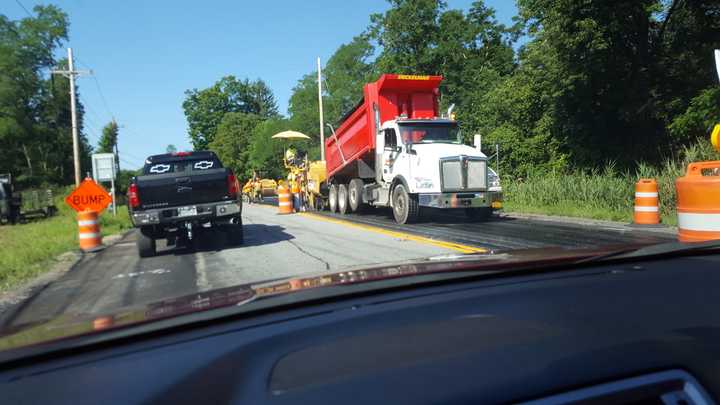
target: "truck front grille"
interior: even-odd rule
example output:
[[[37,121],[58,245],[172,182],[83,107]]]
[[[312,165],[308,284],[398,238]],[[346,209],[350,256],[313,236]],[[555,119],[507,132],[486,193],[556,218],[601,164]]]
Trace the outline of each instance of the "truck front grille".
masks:
[[[485,158],[460,156],[441,159],[440,165],[442,185],[441,186],[443,191],[451,192],[456,191],[484,191],[487,187],[487,163]]]
[[[452,189],[462,189],[462,178],[460,161],[446,161],[442,163],[442,180],[443,188]]]

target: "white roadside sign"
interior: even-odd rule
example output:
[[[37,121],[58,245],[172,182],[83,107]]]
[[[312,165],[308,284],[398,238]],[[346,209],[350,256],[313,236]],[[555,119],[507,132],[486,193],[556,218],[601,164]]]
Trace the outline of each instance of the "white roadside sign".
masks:
[[[92,155],[92,159],[93,177],[96,182],[107,181],[112,181],[116,179],[115,162],[114,154],[110,153],[100,153]]]
[[[113,215],[116,215],[117,211],[115,195],[115,181],[117,173],[116,172],[115,155],[112,153],[99,153],[92,155],[92,169],[93,177],[96,182],[111,182],[112,208]]]

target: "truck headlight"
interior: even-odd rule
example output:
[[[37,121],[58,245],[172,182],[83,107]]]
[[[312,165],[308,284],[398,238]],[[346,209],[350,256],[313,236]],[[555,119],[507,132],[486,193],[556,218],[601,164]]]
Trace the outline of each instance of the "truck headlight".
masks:
[[[434,183],[432,179],[430,178],[424,178],[416,177],[415,180],[415,185],[417,189],[429,189],[434,187]]]
[[[501,185],[499,176],[493,171],[489,171],[488,174],[488,179],[490,187],[500,187]]]

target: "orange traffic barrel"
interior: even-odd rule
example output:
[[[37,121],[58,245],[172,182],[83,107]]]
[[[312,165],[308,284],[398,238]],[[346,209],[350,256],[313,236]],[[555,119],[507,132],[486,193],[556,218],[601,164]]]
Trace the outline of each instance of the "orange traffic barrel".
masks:
[[[689,165],[685,176],[676,179],[678,225],[678,239],[682,242],[697,242],[720,239],[720,161],[709,161],[707,162],[696,162]]]
[[[635,186],[634,222],[635,224],[642,225],[656,225],[660,222],[658,198],[658,187],[657,182],[653,179],[640,179]]]
[[[97,212],[91,211],[83,211],[77,213],[79,232],[79,244],[82,251],[89,252],[98,250],[101,248],[102,240]]]
[[[285,186],[281,184],[278,188],[277,195],[278,193],[278,202],[279,214],[291,214],[293,211],[293,207],[291,199],[291,194],[289,189]]]

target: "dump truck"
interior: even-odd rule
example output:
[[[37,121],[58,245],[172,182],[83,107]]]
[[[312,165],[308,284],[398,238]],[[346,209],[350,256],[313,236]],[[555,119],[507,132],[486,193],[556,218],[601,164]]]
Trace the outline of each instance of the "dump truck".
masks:
[[[361,211],[367,207],[391,207],[397,223],[403,224],[415,221],[420,217],[421,207],[463,210],[471,220],[489,219],[494,207],[500,206],[501,194],[498,175],[489,168],[487,156],[477,147],[465,145],[461,130],[450,109],[441,116],[439,106],[441,76],[383,74],[378,81],[364,85],[363,100],[343,118],[337,129],[324,141],[327,194],[327,204],[332,212],[347,213]]]

